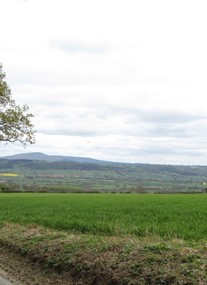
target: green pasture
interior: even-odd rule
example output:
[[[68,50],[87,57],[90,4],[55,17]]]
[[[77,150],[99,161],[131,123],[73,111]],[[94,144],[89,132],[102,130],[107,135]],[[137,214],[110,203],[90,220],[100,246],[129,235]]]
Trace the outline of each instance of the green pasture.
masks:
[[[90,233],[100,235],[133,235],[141,237],[154,236],[161,236],[167,239],[178,238],[188,240],[198,240],[207,239],[207,194],[201,194],[142,194],[52,194],[28,194],[23,193],[15,194],[6,194],[0,193],[0,223],[3,224],[12,222],[22,224],[36,224],[54,229],[85,233]]]

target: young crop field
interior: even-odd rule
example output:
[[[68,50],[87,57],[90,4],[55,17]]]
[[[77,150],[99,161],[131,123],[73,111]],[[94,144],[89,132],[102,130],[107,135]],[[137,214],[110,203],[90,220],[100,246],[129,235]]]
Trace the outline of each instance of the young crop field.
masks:
[[[0,222],[2,225],[6,223],[17,223],[22,225],[35,224],[57,230],[62,230],[70,232],[83,233],[112,236],[127,236],[131,235],[141,237],[151,237],[155,236],[168,239],[177,238],[187,240],[199,240],[206,239],[207,235],[207,195],[203,194],[179,194],[155,195],[126,194],[33,194],[2,194],[0,196]]]
[[[26,259],[30,261],[32,266],[40,266],[42,272],[48,271],[49,276],[38,284],[46,284],[123,285],[139,284],[144,285],[182,285],[187,284],[192,285],[207,284],[207,264],[206,249],[207,223],[207,194],[201,194],[81,194],[27,193],[0,193],[0,251],[4,252],[4,259],[12,254],[16,256],[9,259],[9,264],[13,262],[13,268],[19,268],[19,262]],[[37,284],[30,275],[26,284]],[[27,271],[28,261],[22,267]],[[26,276],[20,274],[20,282]],[[49,277],[56,280],[47,281]]]

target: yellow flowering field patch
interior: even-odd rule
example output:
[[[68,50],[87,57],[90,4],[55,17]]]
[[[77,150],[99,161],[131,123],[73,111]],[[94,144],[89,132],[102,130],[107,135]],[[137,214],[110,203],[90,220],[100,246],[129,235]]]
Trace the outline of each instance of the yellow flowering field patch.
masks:
[[[19,174],[11,173],[0,173],[0,176],[2,176],[6,177],[4,176],[9,177],[17,177],[18,175]]]

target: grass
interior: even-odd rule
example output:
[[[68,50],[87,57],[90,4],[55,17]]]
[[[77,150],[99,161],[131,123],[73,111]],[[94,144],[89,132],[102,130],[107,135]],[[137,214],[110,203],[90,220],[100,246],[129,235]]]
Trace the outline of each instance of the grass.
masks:
[[[0,194],[0,224],[15,223],[25,225],[30,224],[34,224],[57,230],[61,230],[79,233],[85,233],[110,236],[127,236],[131,235],[141,237],[151,237],[159,236],[166,239],[178,238],[189,241],[206,239],[207,233],[207,195],[203,194],[185,195],[147,195],[125,194],[27,194],[24,193],[20,194]]]
[[[104,194],[31,194],[26,193],[12,194],[0,193],[0,249],[4,248],[28,258],[41,266],[44,270],[48,270],[72,277],[74,284],[95,285],[185,285],[202,285],[207,284],[207,257],[206,253],[207,219],[207,195],[203,194],[186,195]]]

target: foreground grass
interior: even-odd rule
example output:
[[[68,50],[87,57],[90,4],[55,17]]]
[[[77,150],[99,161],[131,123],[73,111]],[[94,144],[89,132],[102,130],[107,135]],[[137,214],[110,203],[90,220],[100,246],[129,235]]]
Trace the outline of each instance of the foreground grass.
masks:
[[[158,236],[170,239],[177,238],[188,240],[199,240],[206,239],[207,235],[207,195],[203,194],[193,195],[162,195],[104,194],[0,194],[0,223],[12,222],[24,225],[29,224],[35,224],[57,230],[61,230],[72,231],[78,233],[86,233],[111,236],[128,235],[132,235],[142,237]]]
[[[51,230],[37,226],[22,226],[15,224],[7,224],[1,227],[0,244],[0,249],[3,245],[18,254],[25,255],[35,262],[40,264],[44,270],[53,270],[62,274],[67,274],[74,279],[74,284],[113,285],[173,285],[179,285],[183,284],[190,285],[201,285],[207,284],[207,248],[204,242],[191,243],[176,239],[167,241],[159,238],[144,238],[95,236],[90,234],[71,234],[64,232]]]
[[[89,195],[77,194],[0,194],[0,248],[4,247],[17,253],[28,257],[40,265],[45,270],[51,269],[62,274],[72,276],[74,284],[95,285],[201,285],[207,284],[207,228],[206,224],[207,218],[207,195],[115,195],[109,194],[105,195],[95,194]]]

